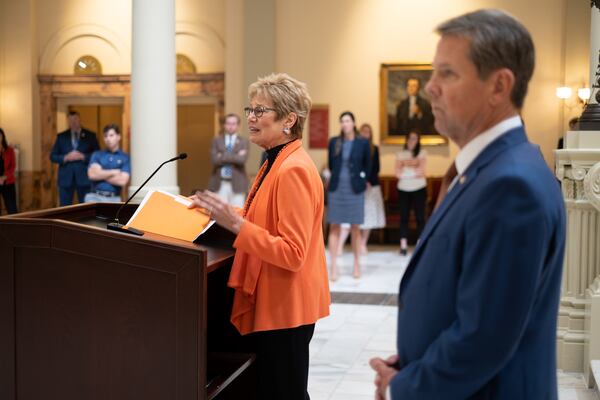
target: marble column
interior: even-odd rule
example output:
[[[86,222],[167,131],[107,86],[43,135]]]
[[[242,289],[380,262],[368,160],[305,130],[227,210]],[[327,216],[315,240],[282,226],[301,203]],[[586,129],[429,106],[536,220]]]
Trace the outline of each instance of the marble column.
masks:
[[[175,14],[175,0],[133,0],[132,25],[131,121],[131,147],[132,175],[130,193],[135,191],[160,163],[177,155],[176,91]],[[177,163],[186,161],[178,161],[165,165],[161,170],[135,198],[141,199],[149,189],[158,189],[178,194],[179,190],[177,183]]]

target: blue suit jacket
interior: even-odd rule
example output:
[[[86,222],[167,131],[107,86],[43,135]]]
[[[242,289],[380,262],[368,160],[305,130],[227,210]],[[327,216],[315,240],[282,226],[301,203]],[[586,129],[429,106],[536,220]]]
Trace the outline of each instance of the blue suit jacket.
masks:
[[[477,157],[431,217],[427,224],[400,286],[397,342],[400,370],[391,382],[392,398],[406,400],[453,399],[557,399],[555,350],[556,344],[556,328],[565,238],[565,219],[564,204],[557,182],[544,161],[538,148],[529,143],[523,129],[519,128],[508,132],[493,142]]]
[[[371,161],[370,146],[368,140],[357,136],[353,141],[350,157],[350,168],[351,184],[352,188],[355,193],[363,193],[366,189],[366,184],[369,177],[371,166]],[[338,136],[330,139],[328,150],[328,162],[331,175],[328,187],[328,191],[332,192],[336,190],[338,185],[342,164],[341,138]],[[335,147],[340,147],[339,152]]]
[[[85,160],[81,161],[67,162],[63,161],[66,154],[73,150],[70,129],[58,134],[50,155],[50,160],[54,163],[59,164],[58,177],[58,186],[64,187],[79,186],[89,186],[91,183],[87,175],[87,171],[90,158],[93,152],[99,149],[98,141],[94,132],[82,128],[80,140],[76,149],[84,154]]]

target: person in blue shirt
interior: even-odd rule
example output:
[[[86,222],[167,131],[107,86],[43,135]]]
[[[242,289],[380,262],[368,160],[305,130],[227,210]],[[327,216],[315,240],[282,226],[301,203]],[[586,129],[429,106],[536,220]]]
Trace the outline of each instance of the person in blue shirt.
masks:
[[[109,124],[103,128],[103,139],[107,149],[97,151],[92,154],[88,171],[88,176],[92,183],[91,191],[85,197],[85,202],[117,202],[121,201],[121,189],[128,184],[131,172],[129,155],[124,152],[120,149],[120,145],[121,137],[119,127],[115,124]]]

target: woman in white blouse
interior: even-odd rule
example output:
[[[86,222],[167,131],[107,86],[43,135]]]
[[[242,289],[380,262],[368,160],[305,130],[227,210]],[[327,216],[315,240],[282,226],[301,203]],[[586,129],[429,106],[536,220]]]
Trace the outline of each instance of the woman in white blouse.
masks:
[[[420,137],[420,133],[411,130],[408,135],[403,151],[397,153],[396,168],[396,175],[398,178],[398,183],[397,188],[399,193],[400,217],[400,255],[407,255],[408,221],[411,209],[414,209],[417,225],[417,237],[421,235],[425,222],[425,209],[427,197],[427,184],[425,176],[426,150],[421,150]]]

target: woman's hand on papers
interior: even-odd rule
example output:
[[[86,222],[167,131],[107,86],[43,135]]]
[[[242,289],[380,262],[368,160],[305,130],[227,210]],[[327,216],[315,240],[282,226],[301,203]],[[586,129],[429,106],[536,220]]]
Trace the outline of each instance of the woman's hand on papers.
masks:
[[[204,208],[211,218],[218,224],[228,230],[236,234],[238,234],[245,219],[237,212],[235,208],[228,204],[214,193],[206,190],[202,192],[198,191],[189,199],[193,202],[188,208]]]

